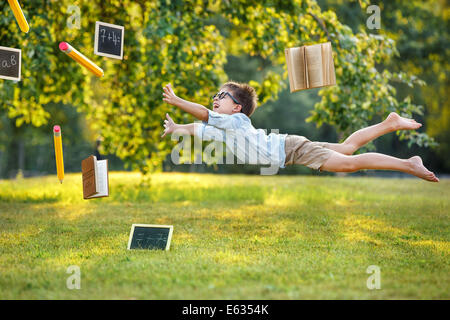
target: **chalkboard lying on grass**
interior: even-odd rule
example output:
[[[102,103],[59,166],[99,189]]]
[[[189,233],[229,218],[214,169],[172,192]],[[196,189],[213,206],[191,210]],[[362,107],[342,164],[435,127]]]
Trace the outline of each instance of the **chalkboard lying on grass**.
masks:
[[[133,249],[152,249],[169,250],[173,231],[173,226],[165,225],[134,224],[133,224],[131,228],[128,245],[128,250]]]
[[[21,75],[21,50],[13,48],[5,47],[0,46],[0,78],[10,80],[20,81]]]

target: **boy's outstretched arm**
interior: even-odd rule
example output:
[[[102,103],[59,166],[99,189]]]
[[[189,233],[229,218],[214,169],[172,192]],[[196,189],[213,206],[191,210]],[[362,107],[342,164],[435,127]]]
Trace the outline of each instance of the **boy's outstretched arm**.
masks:
[[[204,121],[208,121],[208,109],[202,105],[185,100],[180,98],[176,96],[170,84],[168,84],[162,89],[164,90],[163,95],[163,101],[175,106],[176,106],[189,113],[198,119]]]
[[[164,138],[167,134],[171,134],[175,132],[185,134],[194,135],[195,133],[195,125],[198,125],[194,123],[193,123],[182,125],[174,123],[174,122],[168,114],[166,114],[166,120],[164,120],[164,132],[162,136],[160,137]]]

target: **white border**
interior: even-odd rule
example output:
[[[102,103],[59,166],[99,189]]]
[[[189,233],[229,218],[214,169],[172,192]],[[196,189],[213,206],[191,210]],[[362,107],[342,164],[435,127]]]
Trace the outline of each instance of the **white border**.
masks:
[[[19,49],[7,47],[0,46],[0,50],[11,51],[15,52],[19,52],[19,73],[18,78],[5,76],[0,75],[0,79],[12,80],[17,81],[21,81],[21,49]]]
[[[131,250],[130,248],[132,240],[133,235],[134,233],[135,227],[144,227],[163,228],[169,228],[169,231],[168,238],[165,250],[169,250],[172,236],[173,232],[173,226],[171,225],[162,225],[144,224],[132,224],[131,230],[130,232],[129,239],[128,243],[127,250]]]
[[[94,54],[101,56],[103,56],[116,59],[123,60],[123,51],[124,35],[125,31],[123,26],[116,25],[103,22],[99,21],[96,21],[95,31],[94,44]],[[111,27],[122,30],[121,43],[121,54],[120,56],[103,53],[98,51],[98,47],[99,27],[101,25],[105,25],[103,26]]]

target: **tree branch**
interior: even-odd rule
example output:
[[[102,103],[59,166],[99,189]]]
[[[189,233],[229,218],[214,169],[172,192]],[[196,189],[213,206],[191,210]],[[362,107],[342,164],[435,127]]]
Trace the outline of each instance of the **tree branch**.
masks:
[[[332,42],[330,35],[323,21],[324,20],[322,20],[312,13],[310,12],[307,13],[310,14],[319,25],[324,32],[326,33],[328,41]]]

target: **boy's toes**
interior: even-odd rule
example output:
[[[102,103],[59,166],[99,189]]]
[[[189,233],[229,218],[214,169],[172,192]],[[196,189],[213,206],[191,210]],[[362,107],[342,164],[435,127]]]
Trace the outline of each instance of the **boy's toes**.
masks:
[[[434,173],[430,172],[427,176],[427,180],[434,182],[439,182],[439,180],[435,175]]]

